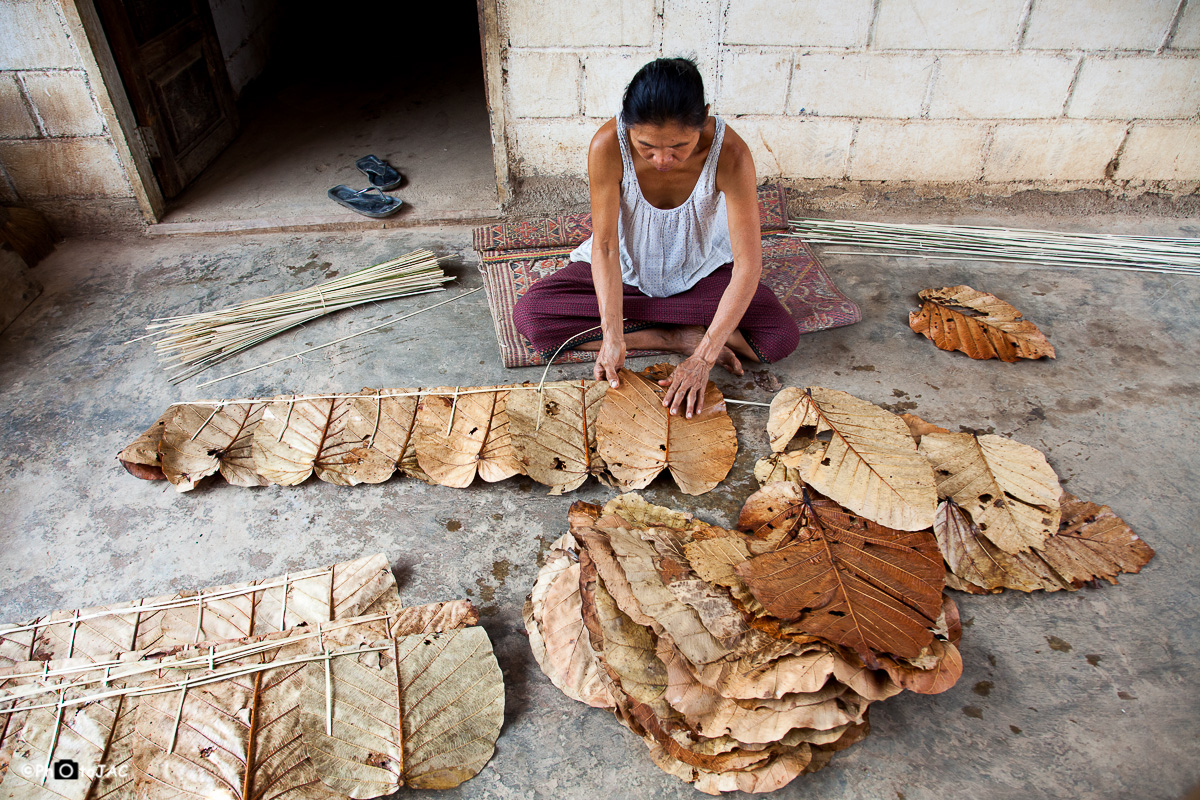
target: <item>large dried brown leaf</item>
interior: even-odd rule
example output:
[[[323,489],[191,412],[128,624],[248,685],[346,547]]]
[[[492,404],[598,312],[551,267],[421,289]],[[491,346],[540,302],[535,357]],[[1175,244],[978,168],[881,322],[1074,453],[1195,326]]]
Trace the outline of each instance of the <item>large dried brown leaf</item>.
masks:
[[[284,396],[268,404],[253,435],[252,452],[256,472],[270,482],[288,486],[297,485],[315,473],[320,480],[338,485],[352,486],[364,481],[358,474],[360,470],[368,477],[382,468],[377,462],[385,459],[381,453],[368,447],[347,430],[347,423],[353,408],[353,399],[345,395],[310,399],[291,398]]]
[[[725,408],[724,398],[714,384],[709,382],[704,396],[702,412],[690,419],[682,415],[671,415],[662,403],[663,389],[643,376],[622,369],[620,373],[621,386],[617,389],[608,388],[597,421],[597,439],[599,453],[623,489],[640,489],[648,485],[659,473],[668,468],[681,490],[688,494],[699,495],[712,489],[723,480],[733,466],[737,451],[736,432]]]
[[[900,530],[922,530],[932,525],[937,498],[932,470],[919,453],[906,425],[894,415],[873,404],[840,391],[813,387],[803,390],[789,386],[772,400],[768,428],[772,449],[781,453],[801,429],[812,429],[813,436],[831,435],[827,445],[819,446],[819,438],[788,466],[794,466],[805,483],[851,510],[879,524]]]
[[[1029,446],[992,434],[977,437],[967,433],[931,433],[923,437],[919,451],[930,461],[936,473],[938,496],[952,500],[964,509],[985,537],[1006,553],[1018,553],[1041,547],[1047,537],[1057,531],[1061,518],[1059,499],[1062,492],[1057,476],[1041,452]]]
[[[773,483],[759,491],[776,497],[780,517],[793,516],[794,541],[779,549],[753,558],[734,568],[765,608],[777,618],[798,620],[800,630],[854,650],[871,666],[876,652],[916,657],[932,639],[930,628],[940,614],[944,572],[933,534],[924,531],[906,532],[889,529],[850,514],[838,505],[795,484]]]
[[[160,447],[163,473],[179,492],[190,491],[203,478],[220,471],[229,483],[240,486],[258,486],[268,484],[255,470],[251,450],[253,434],[261,420],[266,403],[249,403],[218,406],[188,404],[177,407],[176,414],[167,422]]]
[[[1100,578],[1116,584],[1116,575],[1121,572],[1136,573],[1154,556],[1154,550],[1136,535],[1131,528],[1108,507],[1081,500],[1065,492],[1062,498],[1062,522],[1059,531],[1044,544],[1041,555],[1056,572],[1075,587]]]
[[[138,478],[148,480],[162,480],[166,477],[162,470],[160,447],[166,425],[176,412],[176,407],[171,407],[149,428],[118,454],[118,458],[128,472]]]
[[[508,398],[507,409],[513,445],[530,477],[551,488],[552,496],[573,490],[584,483],[589,475],[601,475],[605,466],[596,449],[596,422],[608,384],[602,381],[574,381],[546,384],[539,393],[534,387],[518,388],[511,391]]]
[[[418,398],[415,394],[407,394],[407,390],[375,390],[365,387],[354,400],[353,411],[347,422],[347,429],[351,435],[372,449],[381,452],[385,458],[379,459],[376,470],[359,474],[365,483],[379,483],[385,481],[395,469],[408,476],[429,480],[418,464],[415,445],[415,435]]]
[[[1016,308],[992,295],[964,285],[922,290],[919,295],[924,301],[922,308],[910,314],[909,323],[912,330],[929,338],[938,348],[949,351],[960,350],[975,359],[998,358],[1007,362],[1016,362],[1019,358],[1036,359],[1044,357],[1055,358],[1054,348],[1033,323],[1024,319]]]
[[[547,591],[544,603],[541,632],[544,638],[546,654],[543,669],[556,687],[571,698],[596,708],[611,708],[616,704],[601,676],[602,670],[583,622],[579,582],[580,571],[578,563],[573,563],[558,574]]]
[[[464,488],[470,485],[477,473],[484,481],[495,482],[524,472],[512,445],[506,408],[508,389],[456,395],[453,388],[443,387],[421,398],[417,415],[417,433],[416,444],[418,463],[431,479],[442,485]]]
[[[1063,520],[1059,531],[1046,539],[1042,547],[1012,555],[1001,550],[980,534],[979,529],[954,501],[946,501],[940,506],[935,531],[948,568],[947,585],[972,593],[999,592],[1006,588],[1024,591],[1074,591],[1086,583],[1101,578],[1116,584],[1116,575],[1121,572],[1138,572],[1155,554],[1109,507],[1081,501],[1065,492],[1062,498]]]
[[[661,699],[667,684],[666,666],[657,658],[655,637],[649,629],[638,624],[622,611],[593,570],[585,554],[581,554],[580,563],[581,612],[590,635],[593,649],[600,657],[602,666],[621,691],[636,703],[653,703]]]
[[[449,789],[476,775],[491,757],[503,717],[503,680],[486,633],[481,627],[395,638],[382,658],[344,657],[330,661],[332,688],[332,736],[326,734],[326,674],[322,664],[309,664],[300,709],[303,742],[323,783],[341,793],[358,799],[388,795],[402,786],[431,789]]]
[[[963,662],[960,652],[954,644],[934,639],[928,647],[923,659],[928,661],[928,666],[918,667],[904,661],[884,656],[879,658],[879,665],[897,685],[904,689],[922,694],[937,694],[945,691],[955,685],[963,671]]]

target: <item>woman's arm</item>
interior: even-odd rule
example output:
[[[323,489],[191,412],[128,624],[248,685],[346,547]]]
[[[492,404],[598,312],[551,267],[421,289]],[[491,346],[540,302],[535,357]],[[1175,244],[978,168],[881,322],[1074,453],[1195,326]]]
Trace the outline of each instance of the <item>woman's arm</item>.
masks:
[[[623,294],[618,232],[620,189],[623,168],[614,118],[603,125],[594,137],[589,148],[588,167],[593,234],[592,249],[592,275],[598,301],[603,339],[597,354],[594,370],[594,380],[607,379],[614,388],[619,386],[619,370],[624,365],[626,350],[623,326]]]
[[[748,145],[727,126],[717,168],[717,189],[725,194],[733,257],[732,278],[721,299],[713,320],[693,354],[676,368],[664,398],[664,403],[674,415],[684,411],[688,417],[701,411],[709,374],[730,337],[737,328],[757,290],[762,268],[761,231],[758,207],[755,169]]]

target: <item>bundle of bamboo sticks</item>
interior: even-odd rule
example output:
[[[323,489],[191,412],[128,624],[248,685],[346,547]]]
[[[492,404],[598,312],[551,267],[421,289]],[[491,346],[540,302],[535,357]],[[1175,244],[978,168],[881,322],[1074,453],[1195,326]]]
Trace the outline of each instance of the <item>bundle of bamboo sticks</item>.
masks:
[[[1058,267],[1082,267],[1191,275],[1200,274],[1200,238],[1165,237],[1055,232],[1051,231],[973,226],[926,225],[829,220],[803,218],[789,221],[790,234],[816,244],[845,245],[882,251],[892,255],[942,260],[1011,262]],[[851,254],[846,251],[826,251],[830,254]]]
[[[310,288],[243,302],[222,310],[155,319],[146,328],[153,333],[165,332],[154,345],[160,361],[168,371],[174,370],[170,377],[171,383],[178,383],[229,357],[287,330],[319,317],[364,303],[444,290],[441,284],[455,279],[443,272],[435,255],[426,249],[418,251],[347,274]]]

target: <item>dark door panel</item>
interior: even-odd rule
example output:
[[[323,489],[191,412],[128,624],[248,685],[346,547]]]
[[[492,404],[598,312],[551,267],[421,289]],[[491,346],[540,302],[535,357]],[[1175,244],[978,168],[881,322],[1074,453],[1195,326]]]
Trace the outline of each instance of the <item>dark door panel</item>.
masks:
[[[96,5],[163,193],[167,198],[177,195],[231,142],[237,132],[238,120],[231,88],[207,0],[96,0]]]

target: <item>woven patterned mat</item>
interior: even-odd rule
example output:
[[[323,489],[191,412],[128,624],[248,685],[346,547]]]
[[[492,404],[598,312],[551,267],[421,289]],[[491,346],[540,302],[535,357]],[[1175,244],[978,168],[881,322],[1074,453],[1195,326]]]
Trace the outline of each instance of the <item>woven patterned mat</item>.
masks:
[[[512,316],[513,305],[535,281],[566,266],[570,252],[591,234],[590,214],[582,213],[514,222],[495,223],[475,229],[474,239],[504,366],[511,368],[544,364],[546,360],[515,328]],[[806,243],[797,238],[775,235],[787,227],[786,189],[776,184],[759,187],[760,216],[763,233],[763,282],[774,291],[796,321],[802,334],[852,324],[862,319],[860,309],[839,291]],[[559,354],[556,363],[577,363],[595,360],[592,352],[570,350]],[[655,351],[630,351],[629,356],[650,355]]]

